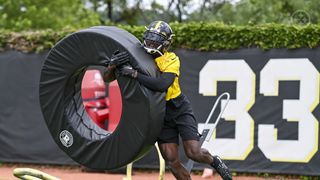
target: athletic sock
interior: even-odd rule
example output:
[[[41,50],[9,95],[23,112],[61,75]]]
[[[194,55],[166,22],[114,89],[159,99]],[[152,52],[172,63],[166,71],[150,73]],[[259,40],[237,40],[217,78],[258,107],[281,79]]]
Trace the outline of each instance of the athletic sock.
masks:
[[[213,163],[211,165],[218,173],[223,179],[224,180],[232,180],[232,177],[230,172],[228,168],[225,164],[221,159],[219,156],[213,156]]]

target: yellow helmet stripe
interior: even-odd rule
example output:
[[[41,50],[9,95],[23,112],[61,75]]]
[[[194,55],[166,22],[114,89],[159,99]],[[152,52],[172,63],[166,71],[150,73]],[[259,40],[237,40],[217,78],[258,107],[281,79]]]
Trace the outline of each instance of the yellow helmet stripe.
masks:
[[[155,29],[158,29],[159,28],[161,23],[162,23],[162,21],[158,21],[158,22],[155,27]]]

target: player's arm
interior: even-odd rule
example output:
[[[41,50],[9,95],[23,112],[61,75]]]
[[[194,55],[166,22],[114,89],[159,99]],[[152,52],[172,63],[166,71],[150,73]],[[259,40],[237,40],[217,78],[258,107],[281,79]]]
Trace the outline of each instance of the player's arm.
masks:
[[[105,71],[103,77],[104,81],[106,82],[110,82],[116,79],[115,75],[114,71],[115,73],[115,66],[108,66]]]
[[[151,77],[141,73],[134,69],[129,65],[127,65],[119,69],[120,75],[129,77],[137,80],[146,87],[152,90],[157,91],[163,92],[167,90],[174,81],[176,75],[174,73],[168,72],[164,72],[158,77]]]
[[[152,90],[156,91],[165,92],[171,85],[174,81],[175,77],[175,75],[176,74],[172,73],[165,72],[160,75],[160,77],[153,77],[147,76],[138,72],[137,76],[137,80],[146,87]]]
[[[111,61],[107,61],[102,65],[106,66],[106,69],[103,76],[104,81],[109,82],[110,82],[116,79],[115,74],[115,70],[116,68],[121,66],[127,63],[129,63],[130,56],[129,55],[126,51],[121,52],[118,50],[116,50],[113,54],[110,60]]]

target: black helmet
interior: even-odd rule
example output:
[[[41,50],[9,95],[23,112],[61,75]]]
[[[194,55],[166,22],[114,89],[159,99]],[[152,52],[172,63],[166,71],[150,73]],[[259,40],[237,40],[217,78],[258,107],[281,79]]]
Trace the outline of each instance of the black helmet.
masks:
[[[167,50],[172,42],[172,37],[174,36],[173,32],[171,28],[166,22],[162,21],[154,21],[147,27],[145,27],[146,29],[143,35],[143,45],[146,51],[151,54],[159,53],[161,56],[165,50]]]

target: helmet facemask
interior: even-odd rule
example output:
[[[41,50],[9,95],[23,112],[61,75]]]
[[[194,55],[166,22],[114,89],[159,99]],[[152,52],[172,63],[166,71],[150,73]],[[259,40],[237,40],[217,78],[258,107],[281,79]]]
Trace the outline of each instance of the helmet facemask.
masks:
[[[144,40],[143,43],[144,49],[150,54],[154,54],[159,53],[157,54],[163,55],[164,51],[168,49],[171,43],[172,35],[169,36],[171,37],[167,37],[158,32],[152,31],[151,31],[147,29],[144,33],[143,40]]]
[[[150,40],[144,40],[144,48],[149,54],[153,54],[158,53],[161,55],[162,55],[162,51],[163,47],[160,43]]]

